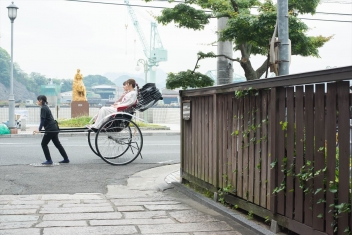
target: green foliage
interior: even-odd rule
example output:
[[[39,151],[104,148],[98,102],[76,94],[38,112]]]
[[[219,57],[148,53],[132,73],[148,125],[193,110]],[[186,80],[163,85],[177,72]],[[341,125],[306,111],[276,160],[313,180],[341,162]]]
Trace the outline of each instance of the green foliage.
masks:
[[[220,32],[220,41],[230,41],[234,42],[234,51],[241,50],[241,59],[231,59],[240,63],[245,72],[247,80],[259,79],[263,75],[266,70],[266,60],[261,64],[257,70],[254,70],[250,62],[251,55],[268,55],[268,41],[273,34],[277,16],[277,8],[271,0],[260,1],[256,0],[187,0],[183,3],[179,4],[172,8],[163,9],[161,16],[156,17],[157,21],[165,25],[174,22],[177,26],[197,30],[202,30],[212,17],[228,17],[229,19],[226,28]],[[320,0],[289,0],[289,32],[292,48],[292,55],[310,56],[319,57],[319,53],[318,49],[331,39],[331,36],[307,36],[308,27],[304,22],[297,17],[297,13],[309,13],[314,14]],[[252,13],[250,9],[254,7],[258,7],[258,13]],[[202,9],[196,8],[197,5]],[[201,9],[207,10],[206,12]]]
[[[204,87],[211,86],[215,83],[214,82],[211,78],[198,72],[194,72],[190,70],[186,70],[188,71],[182,71],[178,73],[169,73],[166,82],[166,88],[169,89],[173,89],[181,87],[182,89],[193,88],[199,88]]]
[[[247,89],[239,90],[235,91],[235,98],[239,99],[240,98],[250,95],[254,96],[258,96],[259,93],[258,90],[254,89],[251,87],[250,87]]]
[[[157,17],[156,18],[158,22],[164,25],[174,22],[177,27],[184,28],[190,28],[196,30],[201,30],[205,27],[203,26],[209,23],[209,21],[210,15],[205,13],[203,10],[198,10],[192,7],[182,3],[181,4],[177,4],[173,9],[167,8],[166,8],[162,11],[162,15]]]
[[[253,211],[249,211],[247,217],[250,221],[251,220],[253,219]]]
[[[0,48],[0,82],[6,86],[7,87],[11,86],[10,85],[10,67],[11,59],[9,55],[5,49]]]
[[[80,116],[82,117],[78,117],[69,119],[62,119],[58,120],[59,127],[83,127],[89,123],[89,122],[92,118],[88,116]]]

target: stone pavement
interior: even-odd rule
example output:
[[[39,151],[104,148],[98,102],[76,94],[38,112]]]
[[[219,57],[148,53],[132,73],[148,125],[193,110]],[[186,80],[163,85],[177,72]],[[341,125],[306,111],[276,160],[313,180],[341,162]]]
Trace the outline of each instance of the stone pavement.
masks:
[[[273,234],[264,229],[258,230],[250,226],[245,226],[198,202],[193,200],[176,189],[181,186],[174,187],[180,179],[179,174],[179,163],[150,169],[132,175],[128,180],[127,185],[108,185],[108,192],[104,194],[87,194],[83,193],[71,194],[29,195],[0,195],[0,235],[8,235],[12,234],[21,235],[49,235],[92,234],[96,235],[107,234],[150,234],[191,235],[236,235]],[[51,187],[55,185],[47,185]]]

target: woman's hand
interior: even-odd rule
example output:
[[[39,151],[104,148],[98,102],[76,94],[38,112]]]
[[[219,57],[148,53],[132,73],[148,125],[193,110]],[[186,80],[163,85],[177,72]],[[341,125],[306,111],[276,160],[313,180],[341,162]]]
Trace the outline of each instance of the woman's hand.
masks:
[[[39,133],[39,130],[34,130],[33,133],[34,136],[36,133]]]

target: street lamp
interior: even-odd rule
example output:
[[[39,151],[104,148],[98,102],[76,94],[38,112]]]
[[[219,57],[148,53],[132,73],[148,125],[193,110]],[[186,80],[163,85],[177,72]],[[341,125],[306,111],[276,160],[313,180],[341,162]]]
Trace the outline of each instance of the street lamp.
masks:
[[[147,75],[149,68],[148,61],[146,60],[140,59],[137,61],[136,70],[139,71],[140,69],[140,64],[142,64],[144,69],[145,77],[145,85],[147,82]]]
[[[12,4],[6,8],[8,8],[8,15],[11,21],[11,72],[10,70],[11,76],[10,87],[9,106],[9,123],[8,125],[9,129],[14,129],[15,127],[15,116],[14,112],[15,108],[15,103],[13,89],[13,23],[17,16],[17,11],[18,7],[12,2]]]

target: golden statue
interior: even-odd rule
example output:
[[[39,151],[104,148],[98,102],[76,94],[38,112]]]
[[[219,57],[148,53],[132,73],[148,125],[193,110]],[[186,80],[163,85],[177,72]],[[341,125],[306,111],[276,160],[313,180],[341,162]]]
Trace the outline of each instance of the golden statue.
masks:
[[[85,86],[83,82],[83,77],[81,73],[80,75],[80,69],[77,69],[77,72],[73,81],[72,90],[72,101],[87,101],[86,96],[86,91]]]

